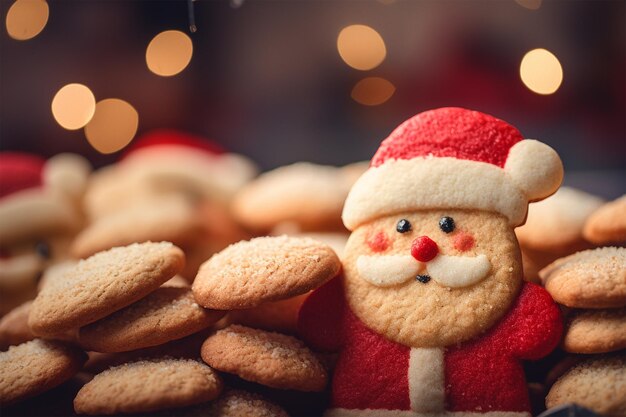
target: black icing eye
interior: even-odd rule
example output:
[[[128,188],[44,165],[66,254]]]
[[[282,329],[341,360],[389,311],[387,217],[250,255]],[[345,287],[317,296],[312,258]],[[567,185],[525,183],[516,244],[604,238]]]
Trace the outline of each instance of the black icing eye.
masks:
[[[51,251],[50,247],[46,242],[42,241],[39,241],[35,246],[35,250],[38,255],[45,259],[49,259],[51,256]]]
[[[402,220],[398,221],[396,228],[397,232],[401,233],[405,233],[410,231],[411,229],[411,225],[409,221],[405,219],[400,219]]]
[[[455,223],[453,219],[453,218],[447,216],[443,217],[439,220],[439,226],[441,230],[445,233],[451,233],[455,228]]]

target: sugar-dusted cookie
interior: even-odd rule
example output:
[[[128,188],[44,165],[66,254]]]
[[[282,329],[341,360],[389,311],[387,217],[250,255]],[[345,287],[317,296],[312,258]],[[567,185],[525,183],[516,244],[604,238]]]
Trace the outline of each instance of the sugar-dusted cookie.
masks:
[[[153,241],[169,241],[179,246],[183,246],[197,238],[200,233],[200,225],[191,204],[181,198],[163,197],[149,199],[123,210],[98,219],[81,232],[72,243],[71,252],[76,258],[85,258],[98,252],[119,246],[123,246],[138,242]]]
[[[626,241],[626,195],[604,205],[592,214],[588,219],[584,227],[583,233],[586,239],[596,244],[606,245],[611,243],[624,244]]]
[[[555,194],[542,201],[530,204],[526,223],[515,231],[521,246],[539,250],[561,251],[570,248],[579,249],[583,239],[582,233],[585,222],[589,215],[602,205],[603,200],[597,197],[579,190],[567,187],[561,187]]]
[[[102,352],[124,352],[158,345],[193,334],[215,323],[225,315],[224,311],[204,309],[197,304],[189,288],[161,287],[144,298],[102,319],[81,328],[79,332],[79,342],[86,350]]]
[[[0,319],[0,349],[3,350],[12,345],[17,345],[31,340],[35,338],[28,325],[28,317],[31,309],[32,301],[28,301],[23,304],[13,309],[6,315]]]
[[[599,414],[609,416],[621,416],[626,415],[626,357],[623,353],[618,355],[592,357],[576,365],[562,376],[558,380],[551,388],[546,398],[546,406],[550,408],[561,404],[574,403],[588,408]]]
[[[218,396],[222,388],[220,377],[209,367],[195,360],[165,358],[157,360],[148,360],[133,362],[111,368],[97,375],[79,391],[74,401],[75,411],[80,414],[97,415],[111,415],[125,413],[137,413],[152,412],[164,409],[187,406],[213,400]]]
[[[180,249],[168,242],[147,242],[112,249],[97,254],[80,262],[72,269],[66,272],[63,278],[55,279],[50,285],[46,285],[34,300],[29,318],[29,324],[34,333],[40,335],[55,335],[96,321],[144,297],[181,270],[184,265],[184,254]]]
[[[337,275],[341,266],[337,256],[329,246],[308,238],[280,237],[263,237],[236,243],[215,255],[201,266],[192,287],[197,302],[207,308],[228,310],[251,308],[269,301],[275,301],[292,297],[305,293],[317,287]]]
[[[239,390],[229,390],[215,402],[211,404],[209,416],[214,417],[247,417],[251,416],[260,417],[288,417],[288,414],[279,406],[268,401],[261,396],[257,394]]]
[[[289,415],[280,407],[257,394],[240,390],[231,390],[229,389],[216,400],[212,402],[201,404],[180,409],[170,410],[158,415],[168,416],[185,417],[289,417]]]
[[[576,353],[601,353],[615,351],[626,348],[626,308],[618,309],[588,310],[573,310],[569,312],[566,322],[565,332],[563,342],[563,349],[569,352]]]
[[[250,327],[266,330],[292,334],[296,333],[297,329],[297,323],[299,310],[303,302],[309,294],[304,294],[298,296],[278,301],[265,303],[250,309],[234,310],[229,313],[229,317],[232,323],[241,324]]]
[[[69,379],[79,371],[87,358],[83,352],[73,347],[58,342],[36,339],[19,345],[10,347],[8,351],[0,353],[0,406],[7,406],[46,391]]]
[[[341,219],[341,212],[344,201],[354,180],[354,176],[344,172],[339,168],[302,162],[281,167],[263,174],[240,190],[233,202],[233,213],[240,222],[251,229],[259,231],[267,231],[281,222],[293,222],[303,230],[342,230]]]
[[[224,329],[218,331],[207,339],[202,347],[201,352],[202,359],[215,369],[235,374],[244,379],[275,388],[305,391],[322,391],[327,384],[327,374],[326,370],[318,358],[299,340],[293,337],[277,333],[272,333],[237,325],[232,325]]]
[[[611,308],[626,307],[626,248],[606,247],[576,253],[567,257],[559,259],[541,270],[539,274],[544,283],[546,289],[556,301],[569,307],[586,308]]]

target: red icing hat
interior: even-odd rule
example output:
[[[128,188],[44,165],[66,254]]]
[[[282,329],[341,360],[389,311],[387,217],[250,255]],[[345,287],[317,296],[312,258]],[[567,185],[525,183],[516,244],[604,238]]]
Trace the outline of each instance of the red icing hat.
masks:
[[[45,160],[35,155],[17,152],[0,152],[0,199],[18,191],[30,188],[38,187],[42,185],[42,172],[45,164]]]
[[[560,159],[552,148],[535,140],[524,139],[518,130],[501,120],[485,114],[460,108],[442,108],[421,113],[404,122],[385,139],[371,161],[371,166],[354,185],[345,203],[343,214],[344,225],[352,231],[361,224],[378,217],[404,211],[433,208],[449,208],[478,209],[500,213],[507,217],[513,227],[524,223],[528,202],[541,200],[555,192],[562,181],[563,169]]]
[[[218,155],[224,153],[224,150],[221,146],[202,137],[179,131],[167,129],[159,129],[148,132],[137,139],[133,143],[124,154],[123,158],[143,148],[158,146],[181,146],[201,150],[213,155]]]

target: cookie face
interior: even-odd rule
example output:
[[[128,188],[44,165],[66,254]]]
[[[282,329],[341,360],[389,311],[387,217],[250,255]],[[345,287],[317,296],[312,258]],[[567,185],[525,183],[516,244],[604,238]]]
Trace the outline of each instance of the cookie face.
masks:
[[[79,343],[89,351],[106,352],[122,352],[160,345],[169,341],[179,339],[199,331],[215,323],[225,315],[224,311],[207,310],[197,305],[190,288],[161,287],[135,303],[104,318],[81,328],[79,332]]]
[[[202,359],[215,369],[235,374],[244,379],[275,388],[305,391],[322,391],[327,384],[327,373],[324,367],[315,355],[298,339],[278,333],[272,333],[237,325],[232,325],[224,329],[220,330],[206,340],[202,347],[201,352]]]
[[[602,205],[603,200],[590,194],[569,187],[561,187],[555,194],[542,201],[530,204],[527,217],[526,223],[515,231],[521,246],[538,250],[561,251],[568,248],[576,248],[583,243],[582,231],[586,220],[596,209]]]
[[[571,311],[567,318],[566,327],[563,343],[563,350],[573,353],[601,353],[615,351],[626,348],[626,308],[619,309],[593,310],[575,310]]]
[[[52,336],[96,321],[146,296],[182,269],[184,265],[184,254],[180,249],[168,242],[147,242],[123,247],[119,247],[100,253],[80,262],[71,270],[65,273],[63,278],[56,279],[50,284],[45,286],[34,301],[29,318],[29,325],[35,334]]]
[[[78,373],[87,358],[84,352],[59,342],[47,341],[36,339],[16,346],[9,347],[9,351],[0,353],[0,406],[7,406],[46,391],[62,383]]]
[[[97,415],[108,415],[124,413],[136,413],[151,412],[169,408],[183,407],[208,401],[215,399],[221,391],[222,385],[220,378],[211,368],[197,361],[181,359],[161,359],[159,360],[134,362],[114,367],[97,375],[79,391],[74,401],[75,411],[80,414]]]
[[[345,173],[339,168],[308,163],[297,163],[292,165],[281,167],[261,175],[242,189],[236,196],[233,205],[233,211],[236,217],[241,223],[254,230],[266,231],[282,222],[292,222],[298,225],[304,230],[342,230],[341,215],[343,204],[354,179],[349,173]]]
[[[551,388],[546,398],[546,406],[550,408],[561,404],[574,403],[584,406],[601,415],[617,416],[626,414],[626,360],[623,354],[612,356],[600,356],[581,362],[563,375]]]
[[[520,255],[515,237],[504,217],[489,212],[454,210],[422,210],[383,217],[366,224],[354,231],[348,242],[344,255],[345,291],[348,304],[359,319],[376,332],[393,341],[411,347],[438,347],[452,345],[472,338],[487,330],[500,319],[509,308],[521,288],[522,274]]]
[[[598,245],[604,245],[614,243],[620,244],[626,242],[626,194],[616,200],[608,203],[604,205],[592,214],[588,219],[584,227],[583,233],[586,239]]]
[[[539,274],[546,289],[556,301],[569,307],[582,308],[617,308],[626,306],[626,248],[606,247],[576,253],[567,257],[559,259],[541,270]]]
[[[339,259],[330,247],[312,239],[281,236],[279,237],[264,237],[236,243],[215,255],[201,266],[192,287],[197,302],[207,308],[226,310],[252,308],[269,301],[277,301],[303,294],[321,285],[338,274],[341,266]]]
[[[200,225],[191,205],[183,199],[171,198],[154,198],[123,210],[98,219],[79,234],[72,244],[71,251],[76,258],[85,258],[98,252],[119,246],[123,246],[138,242],[153,241],[168,241],[181,246],[194,240],[200,234]]]

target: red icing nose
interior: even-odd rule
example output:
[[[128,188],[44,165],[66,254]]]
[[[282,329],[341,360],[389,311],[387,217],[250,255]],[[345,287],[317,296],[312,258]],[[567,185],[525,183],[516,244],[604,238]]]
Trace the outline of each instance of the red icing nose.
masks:
[[[413,241],[411,248],[411,255],[417,260],[421,262],[427,262],[433,259],[438,253],[438,246],[433,240],[426,236],[420,236]]]

